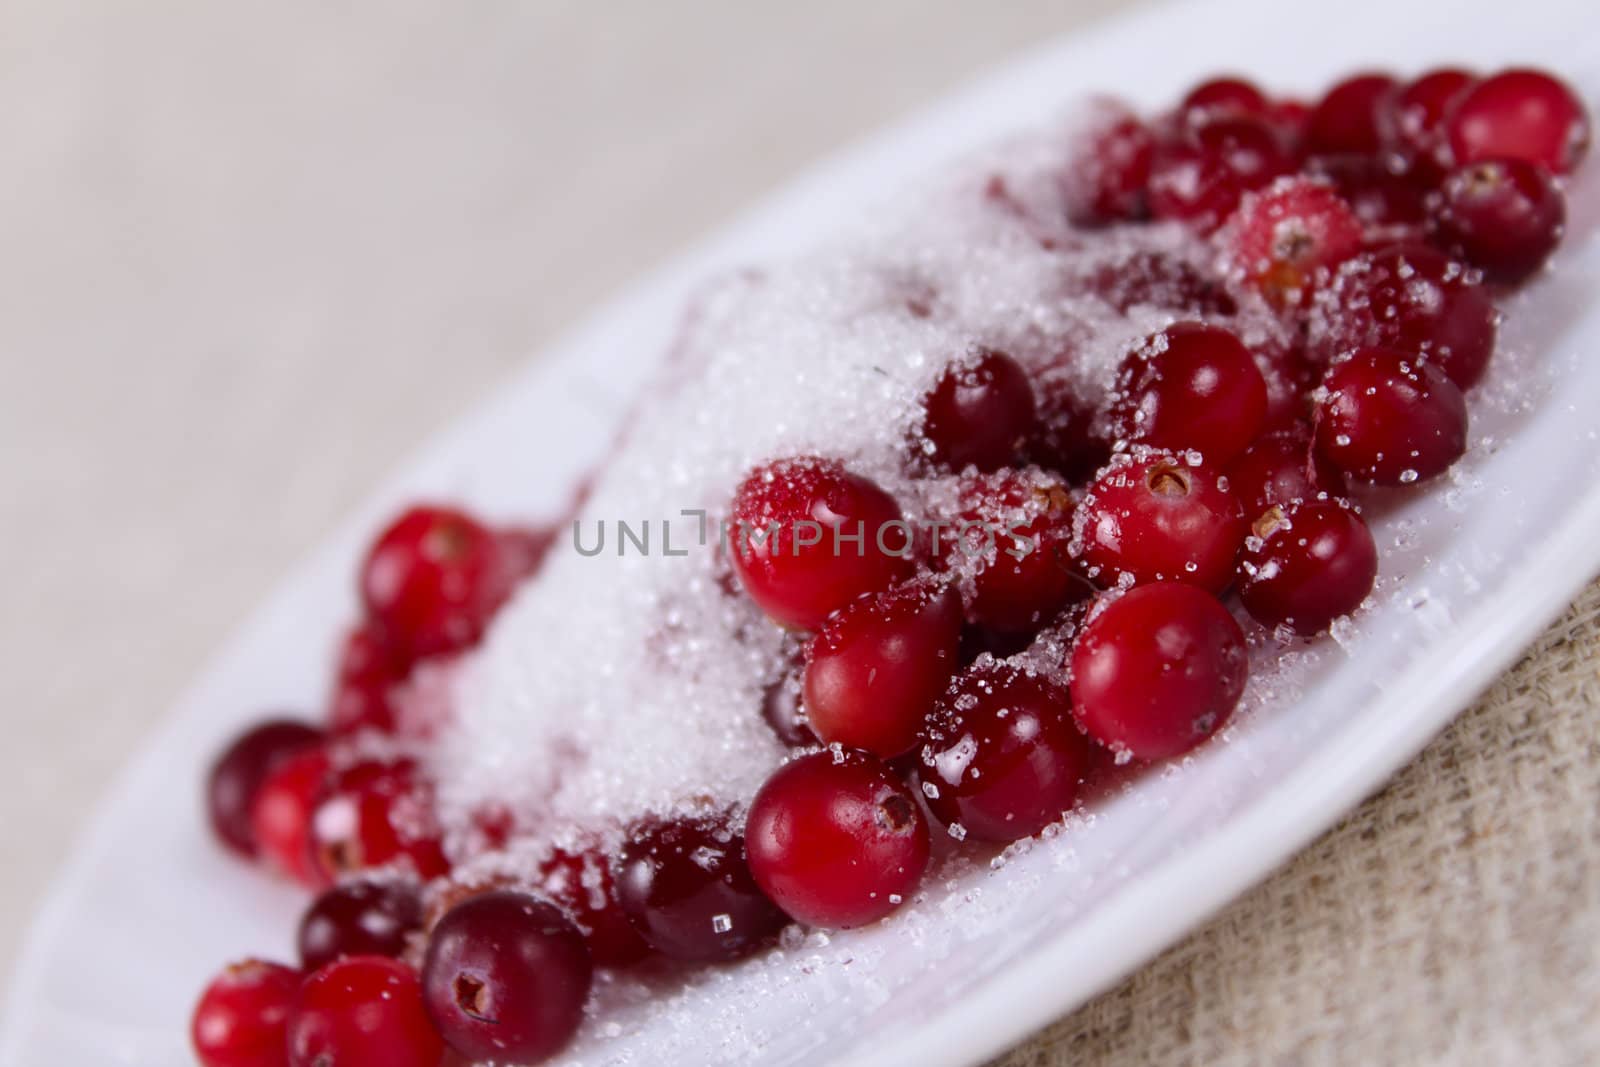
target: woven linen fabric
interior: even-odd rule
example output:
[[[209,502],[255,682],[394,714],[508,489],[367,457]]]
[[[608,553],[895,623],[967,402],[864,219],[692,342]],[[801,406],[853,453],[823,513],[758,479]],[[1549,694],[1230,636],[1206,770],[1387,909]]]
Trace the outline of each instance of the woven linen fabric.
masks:
[[[991,1067],[1083,1067],[1087,1065],[1399,1064],[1534,1065],[1600,1064],[1600,588],[1598,581],[1497,682],[1385,787],[1262,885],[1128,979],[998,1061]]]

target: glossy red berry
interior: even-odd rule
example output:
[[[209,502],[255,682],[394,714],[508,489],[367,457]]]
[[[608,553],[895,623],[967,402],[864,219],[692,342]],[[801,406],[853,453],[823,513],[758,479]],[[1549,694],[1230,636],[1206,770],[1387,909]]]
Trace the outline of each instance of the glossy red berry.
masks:
[[[251,824],[260,857],[267,866],[303,885],[316,886],[322,884],[322,876],[314,864],[311,852],[311,819],[330,772],[329,756],[320,748],[311,748],[292,756],[267,775],[256,794],[251,811]]]
[[[1119,109],[1091,126],[1078,141],[1063,181],[1063,193],[1069,219],[1077,226],[1096,226],[1118,221],[1140,219],[1147,213],[1146,196],[1155,144],[1154,137],[1148,128],[1135,117]]]
[[[362,566],[360,587],[367,614],[381,629],[387,639],[410,660],[455,652],[476,644],[512,586],[498,536],[463,511],[439,506],[416,506],[405,512],[378,537]]]
[[[1272,106],[1260,89],[1248,81],[1235,77],[1217,77],[1195,86],[1185,97],[1179,107],[1179,117],[1186,123],[1200,123],[1221,117],[1236,116],[1264,117],[1272,114]]]
[[[1182,139],[1158,147],[1153,164],[1149,190],[1151,210],[1157,218],[1181,220],[1204,232],[1210,232],[1234,210],[1244,193],[1267,185],[1294,166],[1276,131],[1261,119],[1239,116],[1210,120],[1188,131]]]
[[[287,1052],[286,1023],[301,982],[301,975],[291,968],[254,959],[230,965],[206,988],[195,1009],[190,1026],[191,1040],[201,1067],[283,1067]]]
[[[445,1048],[424,1007],[419,980],[409,966],[387,957],[355,956],[329,963],[305,980],[288,1024],[289,1067],[437,1067]]]
[[[1216,593],[1225,589],[1232,579],[1236,558],[1247,529],[1240,505],[1216,470],[1163,453],[1118,457],[1092,485],[1079,508],[1083,560],[1094,580],[1109,587],[1127,576],[1138,585],[1165,579],[1182,582]]]
[[[1034,428],[1036,415],[1034,394],[1026,372],[1010,357],[998,351],[979,348],[949,366],[926,399],[922,430],[931,459],[947,469],[959,471],[971,464],[981,471],[990,471],[1012,463]]]
[[[673,959],[692,962],[730,960],[749,955],[786,924],[786,916],[762,893],[752,878],[746,858],[744,838],[721,819],[708,817],[645,822],[631,830],[614,872],[618,900],[628,919],[654,949]]]
[[[433,929],[422,971],[424,999],[429,1014],[448,1045],[465,1059],[511,1065],[537,1065],[567,1045],[581,1024],[592,979],[592,962],[581,933],[555,906],[526,894],[502,890],[474,895],[451,909]]]
[[[1257,434],[1267,411],[1266,383],[1249,350],[1229,329],[1185,320],[1147,337],[1124,358],[1115,381],[1108,418],[1118,439],[1162,449],[1199,451],[1210,465],[1223,465],[1239,454]]]
[[[1570,173],[1585,156],[1590,142],[1589,118],[1581,100],[1565,83],[1538,70],[1516,69],[1504,71],[1475,84],[1455,105],[1448,126],[1450,146],[1457,164],[1496,159],[1517,159],[1543,166],[1558,174]]]
[[[741,483],[733,501],[733,564],[746,591],[767,614],[784,626],[815,631],[831,613],[863,594],[881,591],[909,572],[914,554],[911,532],[893,498],[872,482],[850,472],[837,462],[813,457],[777,460],[750,473]]]
[[[607,858],[599,851],[592,849],[576,851],[557,849],[540,865],[537,889],[565,910],[583,935],[595,965],[606,967],[623,967],[637,962],[649,954],[649,947],[629,922],[620,905]]]
[[[828,619],[809,647],[804,678],[804,701],[810,727],[823,742],[861,749],[888,759],[911,749],[926,714],[957,668],[962,615],[961,598],[950,588],[915,582],[856,601]]]
[[[1072,809],[1084,778],[1093,761],[1093,747],[1072,720],[1070,694],[1065,686],[1007,663],[987,662],[973,666],[958,677],[928,719],[917,772],[930,809],[944,824],[961,827],[961,835],[987,841],[1007,842],[1034,835]]]
[[[1342,496],[1348,491],[1345,479],[1338,469],[1324,461],[1313,448],[1310,433],[1299,427],[1263,435],[1226,469],[1229,489],[1242,504],[1246,520],[1252,522],[1272,507],[1287,507],[1301,502]]]
[[[1326,630],[1334,620],[1355,611],[1371,592],[1376,578],[1378,562],[1375,542],[1365,523],[1350,507],[1338,501],[1308,501],[1287,507],[1270,509],[1256,521],[1253,534],[1241,559],[1238,586],[1241,602],[1253,618],[1269,627],[1285,626],[1308,637]]]
[[[1482,270],[1489,280],[1509,284],[1520,282],[1539,270],[1560,243],[1566,220],[1565,198],[1546,169],[1515,159],[1472,162],[1452,170],[1441,185],[1433,214],[1433,239],[1442,247]]]
[[[228,848],[245,858],[254,858],[258,851],[252,816],[254,803],[264,781],[290,758],[322,743],[324,734],[311,726],[291,720],[271,720],[255,725],[236,737],[214,762],[208,776],[206,793],[208,814],[214,834]]]
[[[751,873],[762,890],[790,916],[809,925],[833,928],[857,927],[873,922],[895,910],[916,890],[929,858],[929,832],[922,812],[906,786],[880,760],[863,753],[821,752],[799,758],[775,771],[752,801],[746,832]]]
[[[415,888],[403,882],[354,881],[325,891],[315,899],[304,914],[298,930],[297,943],[302,967],[309,973],[344,956],[369,955],[398,957],[405,951],[409,935],[420,928],[422,917],[421,903]]]
[[[1282,178],[1266,189],[1246,195],[1217,237],[1230,268],[1278,308],[1302,307],[1313,292],[1325,286],[1336,266],[1362,249],[1364,230],[1354,211],[1329,184],[1300,176]]]
[[[1184,753],[1220,729],[1237,706],[1247,678],[1248,666],[1243,636],[1232,616],[1211,595],[1186,584],[1166,582],[1140,587],[1110,598],[1092,613],[1071,652],[1071,692],[1075,717],[1088,734],[1108,747],[1141,760],[1163,759]]]
[[[1322,386],[1316,417],[1316,447],[1324,459],[1352,477],[1382,485],[1401,485],[1426,480],[1445,471],[1466,449],[1467,411],[1461,391],[1434,365],[1418,362],[1415,357],[1392,349],[1363,348],[1331,367]]]
[[[1311,154],[1337,154],[1350,153],[1371,155],[1382,147],[1380,115],[1396,88],[1395,80],[1384,74],[1368,73],[1353,76],[1333,86],[1316,106],[1308,120],[1305,137],[1305,150]]]
[[[1397,88],[1380,107],[1378,117],[1383,144],[1421,176],[1436,177],[1449,162],[1447,122],[1455,105],[1477,82],[1477,77],[1468,71],[1451,68],[1443,68],[1430,71]]]
[[[317,802],[311,825],[312,853],[317,873],[325,884],[352,873],[393,865],[426,881],[449,871],[442,847],[442,833],[435,815],[431,785],[419,778],[411,761],[366,761],[333,775]]]

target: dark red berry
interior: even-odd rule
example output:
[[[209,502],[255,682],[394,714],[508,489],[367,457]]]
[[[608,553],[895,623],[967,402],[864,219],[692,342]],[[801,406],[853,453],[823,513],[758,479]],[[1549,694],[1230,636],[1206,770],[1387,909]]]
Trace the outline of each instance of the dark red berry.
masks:
[[[458,509],[420,505],[405,512],[378,537],[362,566],[360,586],[367,613],[401,654],[412,659],[457,652],[476,643],[510,590],[511,583],[499,538],[489,529]]]
[[[1375,347],[1361,349],[1331,367],[1323,384],[1315,422],[1316,447],[1323,458],[1350,476],[1380,485],[1410,484],[1442,474],[1466,449],[1467,410],[1461,392],[1440,369],[1399,351]]]
[[[1363,226],[1351,207],[1328,185],[1304,176],[1282,178],[1266,189],[1246,195],[1218,237],[1229,266],[1278,308],[1302,307],[1314,291],[1326,285],[1334,267],[1362,249]]]
[[[255,858],[258,850],[252,819],[253,805],[263,782],[289,758],[321,744],[324,736],[321,731],[302,723],[289,720],[271,720],[254,726],[235,738],[213,764],[207,780],[207,804],[210,823],[218,839],[231,850],[246,858]]]
[[[555,906],[526,894],[502,890],[475,895],[452,908],[433,929],[422,971],[426,1009],[448,1045],[463,1058],[509,1065],[539,1064],[566,1046],[580,1026],[592,979],[592,962],[581,933]]]
[[[201,1067],[283,1067],[286,1055],[286,1023],[301,982],[300,973],[284,966],[253,959],[230,965],[206,988],[195,1009],[190,1028],[192,1044]]]
[[[918,775],[932,812],[946,825],[959,826],[964,837],[1005,843],[1036,834],[1071,810],[1093,758],[1093,748],[1072,720],[1070,695],[1065,686],[1006,663],[987,662],[971,667],[956,679],[926,723]]]
[[[1334,620],[1355,610],[1373,589],[1379,559],[1374,541],[1364,521],[1344,503],[1335,501],[1308,501],[1285,508],[1273,507],[1256,521],[1253,534],[1241,559],[1238,586],[1241,602],[1254,619],[1269,627],[1286,626],[1307,637],[1325,631]]]
[[[303,969],[309,973],[343,956],[368,955],[399,957],[407,947],[408,935],[420,928],[422,917],[421,902],[414,888],[402,882],[355,881],[327,890],[317,897],[303,915],[298,932],[297,943]]]
[[[1396,82],[1385,74],[1370,73],[1353,76],[1333,86],[1314,109],[1308,121],[1305,137],[1305,151],[1315,154],[1338,154],[1351,153],[1369,155],[1376,153],[1383,143],[1379,115],[1396,89]]]
[[[1092,485],[1080,506],[1082,556],[1091,576],[1104,585],[1117,584],[1125,574],[1138,584],[1170,579],[1220,593],[1231,581],[1237,555],[1247,530],[1240,504],[1214,469],[1165,454],[1158,454],[1118,457]]]
[[[1372,234],[1406,235],[1417,229],[1426,216],[1426,189],[1409,180],[1406,174],[1393,169],[1385,160],[1365,155],[1318,156],[1308,161],[1306,168],[1310,175],[1330,182],[1361,224]]]
[[[748,474],[738,488],[733,503],[733,564],[749,596],[773,619],[792,628],[816,630],[831,613],[863,594],[882,590],[909,572],[914,551],[911,532],[893,498],[872,482],[853,474],[837,462],[813,457],[778,460]]]
[[[690,962],[730,960],[751,954],[787,923],[785,915],[756,887],[747,863],[744,838],[720,819],[707,817],[647,822],[632,829],[614,871],[618,900],[628,918],[654,949],[671,958]]]
[[[1432,218],[1434,240],[1448,251],[1481,269],[1489,280],[1509,284],[1520,282],[1539,270],[1561,242],[1566,218],[1565,198],[1546,169],[1536,164],[1509,159],[1472,162],[1449,172],[1440,189]]]
[[[251,811],[252,828],[260,857],[269,867],[303,885],[317,886],[323,883],[311,855],[311,822],[318,798],[330,773],[329,756],[320,748],[311,748],[292,756],[267,775],[257,792]]]
[[[436,820],[431,785],[418,777],[410,760],[392,762],[370,761],[357,764],[332,776],[317,803],[311,824],[312,851],[317,870],[325,884],[345,875],[392,865],[426,880],[445,874],[450,867],[442,851],[442,832]]]
[[[859,600],[829,618],[809,647],[804,680],[804,701],[810,727],[824,743],[866,750],[887,759],[912,749],[924,717],[957,668],[962,614],[961,598],[950,588],[916,582]]]
[[[1259,118],[1229,117],[1210,121],[1190,130],[1183,139],[1158,147],[1152,168],[1149,194],[1152,213],[1158,218],[1182,220],[1204,232],[1214,229],[1235,209],[1244,193],[1265,186],[1294,167],[1276,131]]]
[[[1155,143],[1150,130],[1135,117],[1119,110],[1088,129],[1077,143],[1063,181],[1063,192],[1069,219],[1077,226],[1096,226],[1118,221],[1140,219],[1146,214],[1146,195]]]
[[[1447,122],[1454,106],[1477,82],[1476,76],[1464,70],[1445,68],[1430,71],[1399,87],[1385,101],[1377,113],[1383,144],[1399,156],[1408,166],[1431,178],[1436,177],[1449,162]]]
[[[775,771],[752,801],[746,832],[751,873],[762,890],[790,916],[809,925],[836,928],[856,927],[876,921],[898,908],[917,888],[929,858],[929,832],[922,812],[906,786],[880,760],[863,753],[821,752],[799,758]]]
[[[1249,670],[1243,636],[1232,616],[1210,594],[1181,583],[1162,582],[1107,597],[1105,604],[1092,612],[1071,653],[1071,692],[1075,717],[1089,735],[1114,750],[1141,760],[1163,759],[1186,752],[1216,732],[1230,717],[1242,694]]]
[[[564,909],[583,935],[595,965],[609,967],[623,967],[643,959],[649,952],[649,947],[629,922],[619,903],[609,864],[605,856],[597,850],[572,851],[557,849],[541,864],[537,886],[541,892]]]
[[[1186,95],[1179,107],[1179,117],[1186,123],[1201,123],[1216,118],[1232,116],[1266,117],[1271,114],[1272,108],[1264,94],[1252,83],[1236,77],[1218,77],[1199,84]]]
[[[1248,349],[1233,333],[1221,327],[1188,321],[1174,324],[1146,338],[1123,359],[1113,390],[1109,415],[1114,434],[1121,440],[1163,449],[1199,451],[1211,465],[1223,465],[1239,454],[1258,433],[1266,413],[1267,395],[1265,381]]]
[[[424,1007],[420,984],[413,970],[401,962],[384,957],[356,956],[332,962],[305,979],[288,1024],[289,1067],[437,1067],[445,1048]]]
[[[969,465],[988,472],[1013,462],[1034,427],[1036,414],[1033,390],[1025,371],[1008,355],[982,347],[950,365],[926,399],[922,431],[932,458],[944,468],[959,471]]]
[[[1476,84],[1455,105],[1447,127],[1451,149],[1457,164],[1496,159],[1517,159],[1543,166],[1558,174],[1571,173],[1586,154],[1590,139],[1590,123],[1583,103],[1565,83],[1538,70],[1515,69],[1501,72]]]
[[[1226,475],[1230,490],[1243,505],[1245,518],[1252,522],[1273,506],[1286,508],[1302,501],[1314,501],[1322,497],[1341,497],[1347,490],[1345,479],[1338,469],[1321,459],[1312,446],[1311,435],[1304,429],[1294,428],[1263,435],[1227,468]]]

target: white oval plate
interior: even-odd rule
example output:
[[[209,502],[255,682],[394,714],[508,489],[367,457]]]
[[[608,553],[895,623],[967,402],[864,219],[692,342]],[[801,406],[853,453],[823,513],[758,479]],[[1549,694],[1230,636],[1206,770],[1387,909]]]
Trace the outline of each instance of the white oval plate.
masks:
[[[1181,766],[1146,775],[1133,790],[1097,804],[1094,818],[992,870],[972,869],[889,923],[710,973],[663,1010],[621,1009],[617,1035],[596,1021],[566,1059],[574,1063],[742,1064],[959,1065],[976,1064],[1077,1005],[1158,952],[1284,860],[1381,783],[1487,684],[1600,568],[1600,446],[1587,400],[1600,396],[1600,314],[1589,306],[1600,278],[1600,247],[1593,238],[1600,188],[1590,173],[1573,192],[1573,233],[1554,273],[1513,305],[1498,379],[1516,376],[1526,404],[1476,410],[1475,447],[1457,478],[1386,505],[1378,525],[1388,596],[1339,647],[1327,641],[1303,658],[1290,685]],[[223,857],[204,832],[198,807],[199,776],[218,743],[263,707],[316,707],[336,629],[354,613],[349,580],[364,535],[397,503],[420,496],[455,496],[498,516],[553,514],[576,477],[598,457],[631,392],[665,347],[693,287],[726,268],[781,257],[954,153],[1048,118],[1077,96],[1108,90],[1155,108],[1198,76],[1230,68],[1305,94],[1357,66],[1415,70],[1439,61],[1542,63],[1572,78],[1592,101],[1600,84],[1600,28],[1586,2],[1456,3],[1445,20],[1433,6],[1370,0],[1314,9],[1272,0],[1154,7],[1043,48],[805,175],[756,210],[612,303],[414,460],[251,619],[123,775],[35,921],[11,989],[0,1063],[161,1066],[187,1062],[186,1019],[196,992],[222,960],[252,953],[286,957],[300,896]]]

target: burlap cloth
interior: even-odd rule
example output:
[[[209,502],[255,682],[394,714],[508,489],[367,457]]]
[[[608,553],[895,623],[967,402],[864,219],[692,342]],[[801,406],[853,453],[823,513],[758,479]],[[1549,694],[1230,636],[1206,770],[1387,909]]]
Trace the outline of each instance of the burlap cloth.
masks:
[[[1595,583],[1543,635],[1520,661],[1388,785],[1261,886],[1127,980],[996,1062],[992,1067],[1058,1067],[1088,1064],[1468,1064],[1529,1065],[1600,1064],[1600,583]]]

